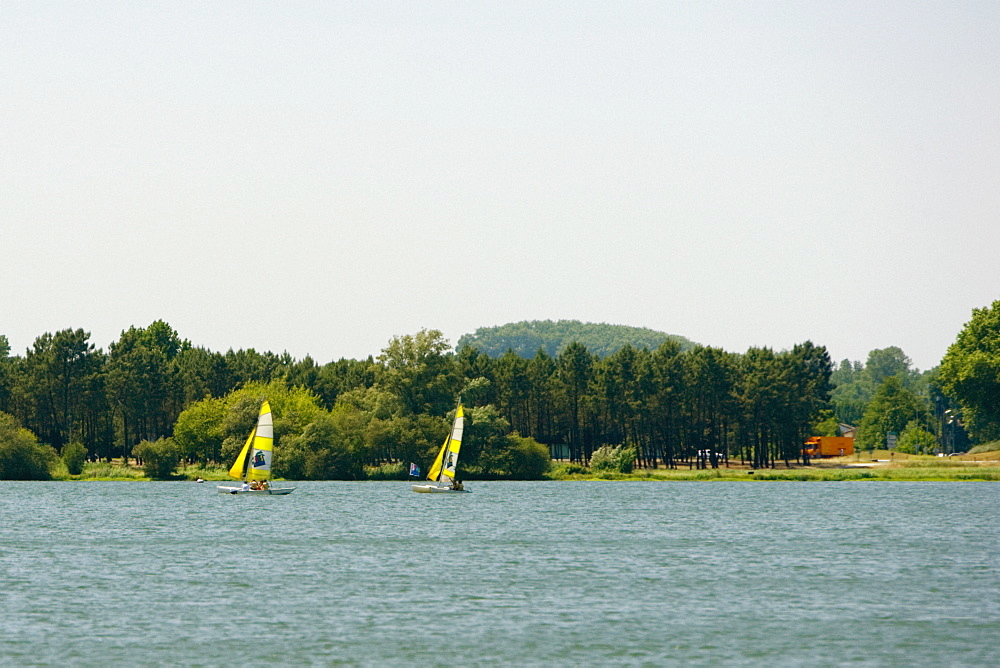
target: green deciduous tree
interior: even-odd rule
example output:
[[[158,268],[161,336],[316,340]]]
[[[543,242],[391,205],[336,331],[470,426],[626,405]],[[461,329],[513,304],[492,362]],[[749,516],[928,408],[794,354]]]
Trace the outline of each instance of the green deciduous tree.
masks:
[[[454,407],[461,384],[459,369],[453,357],[447,353],[451,346],[440,331],[424,329],[416,334],[394,337],[377,359],[383,367],[378,381],[384,389],[396,395],[407,412],[416,413],[443,414]]]
[[[511,433],[509,421],[492,405],[471,408],[466,411],[466,421],[459,468],[460,478],[468,473],[480,478],[540,479],[548,469],[550,460],[548,448],[531,438],[522,437],[516,433]],[[448,418],[453,418],[453,412]]]
[[[926,380],[918,371],[911,368],[911,360],[899,347],[892,346],[882,349],[875,349],[870,351],[865,364],[844,359],[829,377],[832,385],[831,400],[838,422],[856,425],[860,423],[866,407],[874,395],[876,390],[886,378],[893,376],[899,377],[903,386],[912,391],[923,393],[927,393]]]
[[[945,392],[959,402],[967,430],[976,442],[985,442],[1000,439],[1000,300],[993,302],[990,307],[973,310],[972,318],[964,327],[945,355],[940,368],[939,381]]]
[[[442,417],[422,414],[420,415],[399,415],[381,419],[376,418],[371,420],[365,430],[366,448],[370,454],[366,463],[374,465],[396,461],[417,463],[422,471],[428,471],[448,431],[450,423]]]
[[[480,474],[490,477],[501,476],[505,473],[508,463],[503,455],[509,444],[506,438],[510,432],[510,424],[493,405],[474,407],[465,411],[466,418],[460,460],[460,470],[477,470]],[[451,421],[454,412],[448,416]]]
[[[275,475],[305,479],[324,480],[355,480],[363,478],[362,462],[358,454],[361,433],[356,429],[350,429],[350,425],[343,412],[339,417],[329,413],[319,415],[299,434],[286,437],[282,445],[282,459],[276,459]]]
[[[912,420],[923,426],[928,423],[929,409],[927,403],[910,390],[904,387],[900,376],[890,376],[881,383],[867,407],[861,421],[856,439],[859,446],[870,448],[881,447],[885,444],[886,435],[890,433],[900,434]]]
[[[913,454],[932,454],[938,445],[935,436],[929,431],[917,420],[912,420],[907,425],[899,436],[897,450],[901,452]]]
[[[223,436],[222,453],[223,462],[232,463],[258,418],[261,405],[265,399],[269,402],[272,412],[274,435],[275,461],[280,463],[282,442],[285,437],[301,434],[305,427],[325,412],[315,394],[305,388],[289,388],[281,378],[266,383],[252,382],[225,396],[225,410],[221,431]]]
[[[908,385],[908,377],[911,373],[911,359],[899,347],[891,346],[884,349],[875,349],[870,352],[864,370],[868,376],[873,386],[877,387],[887,378],[891,376],[899,376],[904,385]]]
[[[224,399],[209,397],[192,404],[178,416],[173,429],[173,437],[182,457],[192,461],[217,462],[222,458],[222,445],[226,435],[223,428],[227,407]]]
[[[861,362],[844,359],[836,370],[831,373],[830,381],[833,386],[831,393],[831,403],[834,408],[835,418],[837,422],[855,425],[860,423],[865,408],[875,391],[875,386],[868,375],[864,373],[864,367]]]

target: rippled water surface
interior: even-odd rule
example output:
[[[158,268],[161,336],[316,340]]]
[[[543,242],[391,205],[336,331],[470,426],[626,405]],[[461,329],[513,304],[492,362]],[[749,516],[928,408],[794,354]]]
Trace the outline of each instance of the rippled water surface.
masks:
[[[869,665],[996,665],[1000,656],[1000,485],[995,483],[865,482],[473,482],[467,495],[414,495],[406,483],[302,483],[290,497],[218,496],[214,484],[115,482],[0,483],[0,661],[7,664],[219,665],[258,660],[287,665],[684,665],[688,664]]]

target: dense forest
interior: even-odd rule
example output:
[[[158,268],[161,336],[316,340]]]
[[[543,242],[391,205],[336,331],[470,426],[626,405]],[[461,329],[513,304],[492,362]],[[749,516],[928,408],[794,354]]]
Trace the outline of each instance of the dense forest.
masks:
[[[580,343],[591,353],[603,359],[627,345],[636,348],[654,350],[667,341],[675,341],[683,352],[692,349],[696,344],[682,336],[667,334],[650,329],[619,325],[588,323],[572,320],[523,321],[494,327],[482,327],[459,338],[456,348],[472,347],[496,359],[511,350],[522,357],[532,358],[540,349],[551,357],[557,356],[571,343]]]
[[[554,356],[541,349],[526,357],[510,350],[496,358],[467,343],[456,352],[436,329],[393,338],[377,357],[317,364],[314,360],[251,350],[216,352],[192,345],[163,321],[125,331],[106,351],[94,347],[83,329],[42,334],[22,356],[11,356],[6,338],[0,335],[0,478],[39,477],[53,458],[103,460],[121,457],[209,463],[229,463],[253,423],[261,400],[268,397],[274,411],[277,443],[276,474],[293,479],[356,479],[398,470],[410,460],[426,467],[447,431],[449,416],[461,396],[469,417],[461,467],[468,478],[539,478],[552,458],[586,466],[596,456],[618,453],[640,467],[718,466],[734,459],[761,468],[800,460],[803,440],[810,435],[835,435],[842,424],[856,426],[858,447],[879,447],[893,433],[901,450],[913,452],[953,451],[968,446],[966,431],[979,441],[998,438],[1000,425],[1000,301],[988,309],[978,309],[937,370],[919,373],[898,347],[872,351],[865,363],[845,360],[834,366],[825,348],[808,341],[781,352],[756,347],[740,354],[668,339],[651,349],[626,343],[604,357],[573,341]]]

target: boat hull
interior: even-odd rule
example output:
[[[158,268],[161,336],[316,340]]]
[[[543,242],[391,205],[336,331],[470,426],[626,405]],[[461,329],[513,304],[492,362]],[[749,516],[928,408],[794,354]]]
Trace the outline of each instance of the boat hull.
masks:
[[[470,493],[470,490],[455,490],[449,486],[427,485],[412,485],[411,487],[412,491],[420,493],[454,494]]]
[[[240,487],[218,486],[217,489],[220,494],[233,494],[256,495],[285,495],[289,494],[297,488],[294,487],[284,487],[272,488],[264,490],[244,490]]]

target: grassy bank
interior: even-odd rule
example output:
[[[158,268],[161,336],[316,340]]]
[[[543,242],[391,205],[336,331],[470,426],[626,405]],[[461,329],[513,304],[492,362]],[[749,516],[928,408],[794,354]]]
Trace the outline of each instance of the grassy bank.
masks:
[[[80,475],[70,475],[65,464],[60,461],[52,471],[52,475],[54,480],[103,481],[146,481],[151,480],[140,466],[135,465],[132,461],[126,464],[120,457],[108,462],[86,462]],[[228,467],[221,465],[208,466],[202,465],[181,465],[176,470],[174,475],[169,479],[178,481],[202,479],[216,481],[231,480],[228,475]]]
[[[686,467],[674,469],[642,469],[626,474],[582,470],[579,466],[556,465],[547,477],[552,480],[648,480],[707,481],[716,480],[743,481],[766,480],[822,481],[878,480],[889,481],[954,481],[973,480],[1000,481],[1000,451],[944,458],[940,457],[897,454],[886,451],[872,451],[840,458],[816,460],[809,466],[779,463],[775,468],[755,469],[735,462],[717,469],[690,469]]]
[[[961,481],[965,480],[1000,481],[1000,467],[971,467],[911,468],[903,467],[826,469],[801,467],[797,468],[764,469],[753,471],[731,469],[638,471],[632,474],[620,474],[614,473],[555,475],[549,478],[555,480],[618,480],[641,481],[645,480],[668,481],[712,481],[716,480],[743,481],[763,480],[810,481],[840,481],[863,480],[902,481]]]
[[[755,469],[731,461],[729,467],[702,470],[683,467],[675,469],[639,469],[630,474],[591,471],[581,466],[556,463],[545,479],[590,481],[611,480],[649,481],[774,480],[819,481],[875,480],[898,481],[952,481],[975,480],[1000,481],[1000,450],[944,458],[928,456],[898,454],[883,450],[856,454],[848,457],[814,460],[810,466],[778,464],[775,468]],[[71,476],[61,462],[53,473],[55,480],[130,481],[150,480],[141,467],[117,459],[110,462],[87,462],[81,475]],[[170,479],[177,481],[202,479],[209,481],[229,481],[227,466],[182,465]],[[397,479],[402,465],[392,465],[392,470],[365,470],[371,479]]]

